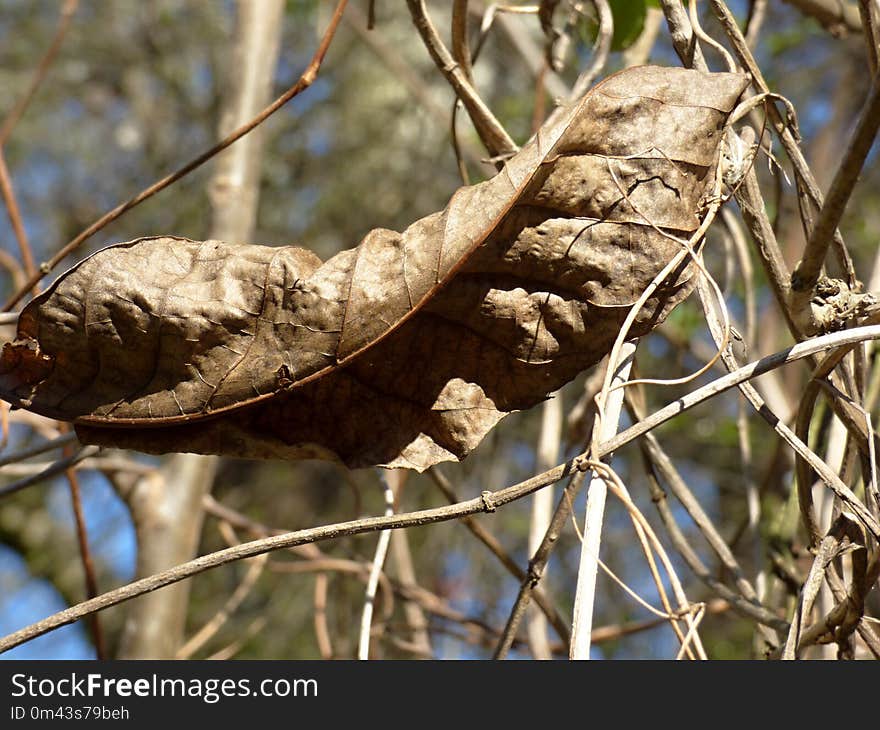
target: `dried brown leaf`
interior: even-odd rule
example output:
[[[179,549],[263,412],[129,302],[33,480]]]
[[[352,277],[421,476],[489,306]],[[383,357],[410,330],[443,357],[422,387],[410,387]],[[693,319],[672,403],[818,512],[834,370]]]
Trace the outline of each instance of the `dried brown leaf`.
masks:
[[[12,404],[73,423],[83,441],[158,453],[184,451],[251,457],[336,458],[351,466],[382,464],[423,469],[440,461],[464,457],[506,413],[536,404],[608,352],[629,307],[680,247],[652,226],[686,237],[698,228],[700,209],[712,187],[725,120],[748,82],[747,76],[642,66],[619,73],[598,85],[553,128],[545,128],[490,181],[457,190],[445,210],[417,221],[402,233],[381,229],[323,263],[309,250],[158,237],[111,246],[81,262],[22,310],[16,340],[4,346],[0,368],[0,395]],[[685,265],[644,305],[631,334],[647,334],[691,291],[691,268]]]

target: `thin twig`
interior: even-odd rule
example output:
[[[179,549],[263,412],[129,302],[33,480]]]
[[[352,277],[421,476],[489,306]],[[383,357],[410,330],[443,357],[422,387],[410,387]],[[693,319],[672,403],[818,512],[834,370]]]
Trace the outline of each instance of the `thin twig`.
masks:
[[[727,602],[739,614],[781,631],[788,631],[788,623],[768,609],[754,601],[747,600],[716,578],[699,557],[679,527],[660,481],[658,472],[667,478],[667,483],[671,483],[670,476],[678,483],[680,477],[670,462],[658,456],[659,452],[654,447],[658,444],[654,438],[647,438],[643,443],[642,450],[651,496],[675,548],[695,575],[713,591]]]
[[[73,455],[56,461],[39,473],[0,487],[0,497],[5,497],[63,472],[87,458],[100,452],[100,447],[94,446],[86,446],[81,448]]]
[[[542,472],[558,462],[561,442],[562,414],[561,395],[557,394],[546,401],[542,408],[541,428],[536,452],[537,456],[536,469]],[[533,555],[550,525],[553,505],[553,491],[550,487],[535,493],[532,498],[528,542],[528,554]],[[547,629],[546,617],[538,610],[533,610],[527,624],[528,643],[534,659],[551,660],[552,654]]]
[[[696,4],[696,0],[689,0],[689,17],[694,34],[702,41],[706,43],[722,56],[729,72],[734,73],[737,71],[736,65],[728,51],[717,41],[706,33],[701,27]]]
[[[202,500],[202,506],[205,512],[237,528],[246,530],[255,536],[261,537],[265,536],[287,534],[287,530],[272,527],[252,520],[241,513],[219,502],[209,494],[204,494]],[[327,557],[317,545],[307,544],[291,548],[290,552],[308,560]]]
[[[746,28],[745,39],[749,47],[754,48],[757,42],[759,34],[765,18],[768,4],[768,0],[751,0],[749,6],[749,11],[746,23]]]
[[[238,609],[253,589],[262,573],[268,557],[267,555],[261,555],[252,559],[243,577],[232,593],[228,597],[221,608],[194,634],[181,646],[177,649],[175,659],[186,659],[191,657],[215,635]]]
[[[272,536],[215,552],[149,576],[62,611],[0,639],[0,653],[61,626],[69,624],[95,611],[102,610],[224,564],[263,553],[309,543],[380,530],[426,525],[484,512],[490,513],[563,478],[592,468],[585,452],[575,458],[517,484],[495,492],[486,491],[480,497],[452,505],[389,516],[372,517]],[[854,328],[814,338],[753,362],[680,398],[600,445],[596,453],[600,459],[679,414],[729,389],[774,369],[833,347],[880,338],[880,325]],[[820,465],[820,475],[850,507],[875,537],[880,537],[880,525],[835,474],[829,475]]]
[[[880,64],[878,64],[878,53],[880,53],[880,33],[875,16],[876,3],[875,5],[872,0],[858,0],[858,6],[859,14],[861,19],[868,60],[868,65],[869,71],[872,77],[876,75]]]
[[[796,434],[768,409],[763,399],[749,382],[742,382],[739,386],[740,390],[753,407],[771,426],[784,441],[800,456],[805,459],[832,491],[848,505],[863,521],[867,519],[866,525],[875,535],[880,536],[880,531],[875,530],[880,524],[833,470],[804,443]],[[703,282],[697,281],[713,337],[719,344],[721,339],[720,327],[714,317],[714,313],[706,303],[706,298],[701,288]],[[725,364],[731,371],[735,371],[737,364],[729,350],[724,350],[723,357]]]
[[[4,120],[0,128],[0,149],[4,146],[14,128],[25,112],[55,59],[69,28],[72,17],[78,7],[78,0],[65,0],[60,13],[58,25],[49,47],[37,67],[27,89]]]
[[[326,572],[318,572],[315,577],[314,602],[314,624],[317,644],[322,658],[328,660],[333,658],[334,652],[327,621],[327,598],[329,578]]]
[[[438,103],[426,87],[423,80],[401,56],[398,50],[380,29],[366,30],[364,15],[356,5],[350,5],[342,18],[351,27],[375,54],[391,73],[407,90],[410,94],[428,113],[439,124],[446,124],[447,111],[444,106]],[[483,151],[481,147],[467,138],[460,146],[460,153],[471,163],[489,171],[494,171],[494,167],[482,161]]]
[[[99,594],[95,570],[89,547],[88,535],[83,511],[79,481],[75,471],[71,466],[65,470],[65,475],[69,488],[73,510],[77,539],[83,570],[87,597],[92,600]],[[94,643],[97,659],[108,659],[104,639],[98,614],[94,614],[88,618]]]
[[[418,587],[418,582],[410,545],[408,532],[404,530],[392,531],[389,549],[393,573],[401,584],[410,587]],[[427,619],[420,605],[414,601],[404,600],[403,611],[410,634],[414,654],[426,658],[431,658],[433,654]],[[410,471],[403,469],[387,471],[387,477],[394,495],[394,502],[399,508]]]
[[[598,27],[596,40],[593,47],[591,63],[576,79],[569,97],[569,102],[574,102],[585,94],[606,65],[610,51],[614,33],[613,16],[607,0],[592,0],[598,14]]]
[[[789,300],[791,276],[781,252],[773,226],[767,215],[765,203],[754,170],[752,169],[747,172],[734,196],[740,208],[743,220],[748,228],[754,242],[773,294],[789,330],[797,340],[803,339],[803,335],[792,314]]]
[[[15,236],[18,243],[25,274],[32,277],[36,272],[36,266],[34,262],[32,253],[12,184],[3,149],[0,146],[0,189]],[[36,295],[38,290],[34,289],[32,294]]]
[[[844,535],[848,524],[853,524],[847,515],[841,514],[829,529],[819,546],[809,573],[802,590],[802,594],[795,613],[782,654],[782,658],[792,660],[797,658],[797,650],[799,646],[804,623],[811,611],[824,577],[825,572],[838,550],[840,541]]]
[[[819,522],[813,510],[812,488],[813,484],[812,474],[808,462],[796,456],[795,471],[798,500],[802,523],[805,528],[811,548],[817,546],[820,540]],[[795,429],[795,433],[806,443],[809,437],[809,429],[815,404],[821,390],[819,378],[824,377],[823,373],[814,371],[814,375],[805,387],[799,404]],[[839,349],[836,354],[842,357],[842,353]]]
[[[519,626],[533,597],[539,602],[540,592],[538,586],[548,562],[573,511],[573,502],[583,485],[585,476],[583,472],[578,471],[570,477],[562,492],[542,541],[529,560],[527,573],[520,581],[520,587],[516,598],[512,606],[502,634],[493,654],[494,659],[504,659],[515,642]],[[595,397],[604,382],[604,372],[598,368],[596,372],[587,382],[585,387],[584,400],[589,403],[591,410],[595,403]],[[589,449],[592,440],[592,432],[595,422],[594,418],[589,420],[583,439]]]
[[[641,445],[653,500],[675,547],[693,573],[712,590],[731,605],[733,609],[742,615],[778,630],[787,630],[788,624],[759,602],[752,591],[749,599],[719,581],[700,559],[678,526],[659,478],[662,475],[667,484],[676,489],[678,494],[683,496],[691,494],[685,483],[652,434],[647,434]],[[713,536],[713,543],[718,532],[708,519],[704,519],[698,501],[688,499],[685,507],[691,506],[691,518],[699,519],[698,526],[704,534]],[[717,548],[726,555],[730,552],[723,540],[717,536]],[[742,590],[745,584],[738,581],[738,587]],[[731,554],[731,563],[736,564]]]
[[[476,518],[467,516],[459,520],[480,542],[484,544],[506,569],[521,583],[530,583],[528,575],[516,562],[505,549],[499,540],[483,525]],[[570,632],[568,624],[564,621],[547,595],[539,588],[535,586],[532,594],[536,604],[547,618],[559,637],[567,646],[570,640]],[[446,497],[452,505],[458,501],[454,490],[446,477],[435,467],[427,471],[428,475]],[[548,531],[552,529],[552,521]]]
[[[76,434],[71,432],[63,435],[55,439],[37,444],[33,446],[0,458],[0,467],[27,459],[55,449],[64,447],[77,441]]]
[[[468,81],[473,83],[473,75],[471,65],[472,60],[468,32],[468,10],[469,0],[454,0],[452,10],[451,31],[451,50],[453,58],[461,67]]]
[[[698,621],[692,614],[693,606],[688,600],[668,555],[644,515],[633,502],[625,485],[616,473],[607,465],[600,463],[597,469],[608,481],[608,488],[626,507],[644,551],[661,600],[671,623],[673,629],[680,640],[682,650],[693,658],[689,643],[693,643],[698,658],[703,659],[707,657],[698,634],[694,632]],[[666,594],[663,582],[659,575],[652,554],[652,550],[657,554],[663,566],[679,605],[679,610],[674,612]],[[682,617],[689,625],[689,631],[687,635],[682,634],[674,619]]]
[[[599,24],[597,37],[593,47],[591,64],[577,78],[570,92],[564,97],[565,103],[561,103],[550,115],[547,120],[547,125],[553,125],[566,114],[572,104],[576,103],[588,90],[607,63],[613,37],[613,15],[606,0],[593,0],[599,15]],[[563,39],[568,37],[564,34]]]
[[[667,623],[668,617],[629,622],[622,624],[613,624],[600,627],[593,630],[592,643],[597,644],[609,641],[614,641],[633,634],[653,629]],[[722,599],[715,598],[705,604],[706,613],[713,615],[724,613],[731,608],[730,604]]]
[[[682,0],[660,0],[661,6],[667,21],[674,49],[685,67],[703,71],[708,71],[702,52],[692,29],[687,15],[682,4]]]
[[[647,433],[639,443],[651,486],[652,497],[671,536],[676,547],[694,573],[712,589],[728,601],[731,593],[725,586],[720,590],[721,583],[709,573],[678,528],[671,511],[666,505],[666,495],[661,485],[660,476],[685,509],[723,565],[733,576],[741,596],[736,596],[731,602],[733,608],[753,619],[760,615],[762,622],[775,621],[777,628],[785,625],[783,621],[772,616],[772,612],[761,605],[759,595],[746,578],[732,551],[666,453],[653,433]],[[636,420],[644,417],[644,406],[637,390],[631,394],[627,402]],[[776,637],[768,636],[772,644],[778,643]]]
[[[361,620],[360,633],[358,648],[358,660],[369,660],[369,651],[373,609],[380,576],[382,572],[392,531],[386,529],[380,533],[370,571],[366,589],[365,602]],[[383,469],[380,473],[386,505],[385,516],[393,516],[395,508],[395,500],[393,490]]]
[[[392,531],[390,549],[391,556],[396,577],[404,586],[413,587],[418,587],[407,531],[403,530]],[[429,658],[433,657],[433,653],[427,619],[420,605],[416,602],[405,600],[403,607],[406,622],[410,631],[411,641],[417,654]]]
[[[799,138],[796,127],[792,126],[793,120],[784,120],[775,105],[769,103],[767,110],[774,129],[793,166],[798,179],[802,184],[809,198],[816,207],[821,208],[824,202],[823,196],[799,146]],[[710,4],[727,36],[736,55],[747,72],[751,75],[753,84],[758,93],[770,93],[769,88],[758,65],[741,32],[735,18],[722,0],[709,0]],[[850,285],[854,286],[856,282],[854,266],[839,231],[835,231],[832,241],[837,258],[845,272]]]
[[[494,492],[485,492],[479,497],[453,505],[388,516],[371,517],[273,536],[231,547],[200,557],[169,569],[158,572],[55,614],[43,620],[0,639],[0,653],[60,626],[69,624],[95,611],[102,610],[224,564],[276,550],[285,549],[298,545],[380,530],[431,524],[482,512],[492,512],[537,490],[580,468],[580,463],[568,462],[560,467],[516,485]]]
[[[27,277],[19,261],[4,248],[0,248],[0,268],[5,269],[8,273],[11,279],[12,287],[17,289],[24,285]],[[15,324],[18,319],[18,312],[0,312],[0,325],[4,325]]]
[[[805,358],[839,344],[880,338],[880,327],[863,327],[815,338],[749,364],[690,393],[645,418],[603,444],[597,452],[600,458],[694,406],[722,392],[795,360]],[[570,506],[583,483],[583,474],[577,473],[570,479],[557,506],[550,528],[538,552],[533,557],[529,566],[528,580],[523,582],[507,622],[502,639],[495,651],[495,658],[503,658],[512,645],[521,619],[528,605],[534,585],[540,580],[542,571],[570,514]],[[833,472],[819,464],[823,480],[841,493],[852,494]],[[777,417],[763,408],[758,412],[787,436],[793,434],[779,422]],[[871,518],[873,525],[880,528],[880,523]],[[729,591],[731,600],[736,600],[736,595]]]
[[[504,128],[478,94],[468,79],[466,72],[455,60],[441,39],[429,16],[423,0],[406,0],[414,23],[430,55],[465,107],[469,114],[476,130],[492,158],[503,158],[513,154],[519,149]]]
[[[818,279],[834,233],[837,229],[871,147],[880,127],[880,73],[874,79],[862,110],[858,123],[835,175],[815,223],[801,259],[792,275],[792,292],[807,292],[806,296],[808,300]]]
[[[498,14],[497,21],[515,49],[523,59],[534,78],[539,81],[550,97],[559,100],[567,98],[570,92],[566,84],[552,68],[547,68],[547,59],[527,28],[515,18],[507,14]],[[487,7],[486,11],[487,15],[498,7],[493,4]],[[494,20],[495,13],[491,15]]]
[[[316,557],[303,560],[289,561],[269,561],[268,566],[269,570],[273,572],[299,575],[303,574],[335,572],[354,575],[366,585],[368,583],[373,562],[367,563],[349,559],[329,557]],[[381,589],[382,603],[384,611],[383,619],[387,619],[393,611],[394,599],[394,591],[391,579],[383,572],[379,572],[377,594]]]
[[[593,471],[588,488],[585,526],[579,565],[573,616],[572,637],[570,659],[589,659],[595,592],[603,518],[608,485],[603,477]],[[599,427],[594,427],[594,439],[598,431],[603,442],[613,436],[617,431],[624,393],[622,389],[612,392],[606,401],[600,405],[596,416]],[[624,383],[628,379],[637,346],[637,342],[630,342],[620,350],[619,358],[613,368],[613,384]]]

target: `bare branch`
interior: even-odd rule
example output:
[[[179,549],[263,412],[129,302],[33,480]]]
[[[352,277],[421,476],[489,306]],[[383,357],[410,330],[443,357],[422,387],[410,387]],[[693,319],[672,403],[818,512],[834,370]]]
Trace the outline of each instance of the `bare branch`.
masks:
[[[13,188],[3,149],[0,146],[0,189],[15,236],[18,243],[24,270],[28,276],[33,276],[36,272],[36,267],[23,223],[21,214]],[[35,287],[33,294],[38,293]]]
[[[100,447],[90,446],[81,447],[75,454],[57,461],[38,473],[15,482],[0,487],[0,497],[5,497],[23,489],[46,480],[63,472],[87,458],[100,452]]]
[[[473,83],[473,75],[471,65],[471,53],[468,32],[468,10],[469,0],[454,0],[452,14],[452,56],[462,69],[469,82]]]
[[[865,42],[868,59],[868,65],[872,77],[876,75],[880,64],[878,61],[878,53],[880,53],[880,28],[878,28],[878,22],[880,22],[880,17],[877,17],[879,8],[874,0],[859,0],[858,7],[860,17],[864,30],[863,34]]]
[[[708,68],[681,0],[661,0],[661,6],[667,21],[674,49],[685,67],[707,72]]]
[[[598,12],[599,20],[597,35],[593,48],[590,65],[580,74],[574,84],[569,98],[570,102],[579,98],[585,94],[604,68],[607,62],[614,33],[613,16],[607,0],[592,0]]]
[[[61,626],[69,624],[95,611],[102,610],[224,564],[268,552],[335,538],[374,531],[432,524],[482,512],[490,513],[539,489],[571,475],[581,475],[592,466],[586,453],[520,483],[495,492],[486,491],[480,497],[453,505],[391,516],[373,517],[272,536],[215,552],[142,579],[60,612],[0,639],[0,653]],[[596,453],[600,458],[618,449],[675,416],[729,389],[774,369],[833,347],[880,338],[880,326],[872,325],[821,336],[753,362],[680,398],[600,445]],[[859,502],[835,474],[829,475],[823,469],[819,474],[849,505],[875,537],[880,536],[880,524]],[[530,577],[536,567],[544,568],[536,556],[530,569]],[[558,525],[560,531],[568,517],[566,513]],[[544,543],[556,542],[557,533]],[[571,499],[578,486],[566,494]],[[557,526],[557,511],[551,529]]]
[[[603,519],[607,490],[607,484],[603,475],[593,472],[588,488],[585,526],[580,559],[575,600],[570,659],[589,659],[595,592]],[[596,417],[598,426],[594,428],[594,435],[598,430],[603,440],[607,440],[617,432],[624,394],[623,389],[617,389],[601,405]],[[614,385],[627,382],[638,343],[630,342],[622,349],[614,368]]]
[[[22,461],[49,451],[77,442],[77,438],[75,433],[67,433],[53,440],[41,443],[31,447],[0,458],[0,467],[13,463]]]
[[[462,102],[469,114],[476,130],[492,158],[505,157],[516,152],[518,148],[509,135],[476,91],[468,79],[467,72],[453,57],[443,42],[428,14],[424,0],[406,0],[414,23],[428,51],[435,63],[452,87],[456,95]]]
[[[55,59],[69,28],[72,17],[78,6],[78,0],[66,0],[62,6],[57,29],[49,47],[37,67],[26,91],[6,117],[0,127],[0,149],[4,146],[8,138],[15,126],[24,114],[31,101],[44,80],[51,65]]]
[[[830,33],[835,36],[844,35],[850,32],[860,32],[863,28],[857,4],[846,0],[783,0],[787,3],[795,7],[806,15],[814,18]]]
[[[358,660],[369,660],[370,639],[372,623],[373,609],[380,576],[382,573],[391,535],[391,530],[383,530],[379,535],[374,557],[370,567],[369,575],[366,590],[366,596],[361,621],[358,649]],[[381,474],[386,506],[385,515],[391,517],[394,513],[394,494],[384,470]]]
[[[792,289],[795,295],[807,299],[801,306],[808,306],[808,301],[817,282],[831,241],[841,219],[880,126],[880,75],[876,75],[872,84],[855,130],[831,185],[804,251],[803,256],[792,275]]]
[[[494,535],[476,519],[465,515],[460,522],[478,539],[521,584],[526,583],[531,584],[529,576],[513,559]],[[570,640],[570,632],[567,624],[562,618],[546,594],[538,586],[533,586],[532,595],[536,603],[567,647]],[[434,466],[427,473],[452,504],[456,503],[455,493],[446,477]],[[547,530],[552,530],[553,522]]]
[[[482,512],[490,513],[541,488],[576,470],[579,466],[569,461],[560,467],[514,486],[495,492],[484,492],[480,497],[453,505],[423,510],[411,513],[367,518],[272,536],[228,548],[200,557],[167,570],[159,571],[139,580],[67,609],[39,622],[0,639],[0,653],[24,642],[93,613],[178,582],[209,569],[257,555],[309,543],[381,530],[431,524]]]
[[[791,127],[792,120],[784,120],[775,105],[767,104],[767,111],[773,126],[793,166],[798,179],[802,183],[809,198],[816,207],[821,208],[825,201],[800,148],[796,128]],[[732,47],[740,62],[752,77],[753,84],[759,93],[769,93],[770,90],[739,28],[733,15],[722,0],[710,0],[711,6],[729,39]],[[847,276],[850,285],[854,287],[856,280],[853,264],[839,231],[836,231],[832,240],[837,257]]]

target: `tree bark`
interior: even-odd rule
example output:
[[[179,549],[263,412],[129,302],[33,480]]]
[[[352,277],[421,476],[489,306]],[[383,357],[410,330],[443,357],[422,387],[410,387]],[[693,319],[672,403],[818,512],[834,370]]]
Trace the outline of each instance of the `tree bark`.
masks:
[[[176,453],[167,459],[158,472],[128,485],[120,485],[128,503],[136,529],[138,544],[137,578],[142,578],[192,559],[197,551],[203,520],[202,499],[211,489],[218,466],[218,458]],[[220,137],[250,120],[269,103],[278,55],[284,8],[283,0],[239,0],[236,6],[237,18],[233,60],[227,73],[229,93],[220,124]],[[248,242],[253,232],[257,213],[264,128],[259,127],[217,156],[216,169],[208,187],[212,210],[211,238],[232,242]],[[183,641],[189,598],[189,580],[147,595],[132,603],[126,618],[119,653],[120,659],[172,658]]]

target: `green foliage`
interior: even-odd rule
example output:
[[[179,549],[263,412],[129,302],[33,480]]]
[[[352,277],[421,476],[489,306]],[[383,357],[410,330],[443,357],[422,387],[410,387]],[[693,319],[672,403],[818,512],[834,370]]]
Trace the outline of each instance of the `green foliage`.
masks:
[[[607,0],[612,13],[614,28],[611,46],[611,51],[621,51],[630,47],[638,38],[643,30],[648,7],[658,7],[659,3],[655,0]],[[594,43],[598,32],[598,24],[594,18],[585,18],[580,25],[579,29],[583,40],[590,44]]]

